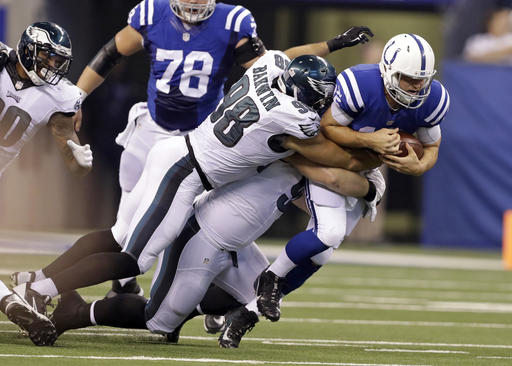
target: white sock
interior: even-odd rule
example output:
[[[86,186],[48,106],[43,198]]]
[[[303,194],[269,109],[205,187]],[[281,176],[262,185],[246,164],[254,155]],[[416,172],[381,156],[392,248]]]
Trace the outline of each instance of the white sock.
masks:
[[[296,264],[292,261],[289,258],[286,253],[286,250],[283,250],[278,256],[274,262],[272,263],[268,269],[269,270],[271,271],[279,277],[285,277],[292,269],[296,267]]]
[[[44,295],[48,295],[53,298],[59,294],[57,289],[52,279],[48,278],[43,280],[35,282],[30,284],[31,289],[32,289],[38,292],[39,294]]]
[[[95,305],[98,300],[96,300],[91,304],[90,311],[90,320],[92,324],[93,325],[97,325],[97,323],[95,319],[94,313],[94,309]]]
[[[40,270],[38,270],[34,272],[35,274],[35,278],[34,282],[37,281],[39,281],[47,278],[44,274],[41,268]]]
[[[259,316],[261,315],[257,307],[257,298],[254,298],[253,300],[246,305],[245,306],[246,309],[254,312]]]
[[[12,290],[11,292],[8,287],[1,281],[0,282],[0,300],[4,298],[4,297],[9,295],[12,294]]]
[[[136,277],[128,277],[130,278],[126,278],[118,280],[122,287],[124,287],[126,284],[127,283]]]

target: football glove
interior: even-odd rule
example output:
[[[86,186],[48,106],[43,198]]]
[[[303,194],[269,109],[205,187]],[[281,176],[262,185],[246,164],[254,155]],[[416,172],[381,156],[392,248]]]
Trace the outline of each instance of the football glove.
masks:
[[[92,167],[93,155],[89,144],[83,145],[79,145],[71,140],[67,140],[67,145],[71,150],[75,159],[80,166],[88,168]]]
[[[1,42],[0,43],[0,71],[2,71],[7,63],[12,60],[16,60],[16,54],[14,50],[9,50],[5,44]]]
[[[367,27],[363,26],[352,26],[342,34],[337,35],[336,37],[332,39],[327,41],[327,44],[330,52],[344,48],[353,46],[360,43],[363,44],[369,41],[370,38],[374,36],[373,32]]]

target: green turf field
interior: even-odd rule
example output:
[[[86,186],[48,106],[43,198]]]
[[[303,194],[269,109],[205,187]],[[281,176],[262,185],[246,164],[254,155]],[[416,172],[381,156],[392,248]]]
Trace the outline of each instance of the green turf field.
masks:
[[[512,273],[501,271],[434,269],[329,264],[319,271],[305,286],[285,299],[282,310],[282,319],[277,323],[261,320],[250,334],[244,338],[239,349],[225,350],[218,348],[216,338],[203,332],[201,317],[195,319],[184,326],[179,345],[166,344],[163,337],[143,331],[97,327],[68,332],[61,336],[54,347],[36,347],[18,332],[17,328],[0,315],[0,365],[158,365],[358,365],[466,365],[512,365]],[[7,282],[7,274],[12,270],[35,269],[50,261],[52,256],[8,254],[0,254],[1,279]],[[102,297],[110,286],[104,284],[79,292],[90,300]],[[148,290],[150,274],[141,278],[142,285]]]

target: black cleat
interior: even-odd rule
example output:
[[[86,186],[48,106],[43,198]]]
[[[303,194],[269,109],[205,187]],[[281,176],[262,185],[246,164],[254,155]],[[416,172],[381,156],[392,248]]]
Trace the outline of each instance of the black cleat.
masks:
[[[285,278],[279,277],[271,271],[267,270],[262,273],[259,278],[257,292],[258,297],[257,300],[257,306],[260,313],[273,322],[278,321],[280,317],[280,300],[282,296],[282,288],[284,284]]]
[[[247,309],[243,306],[227,313],[225,317],[225,327],[218,339],[219,345],[222,348],[238,348],[240,342],[242,338],[247,332],[251,331],[259,319],[256,313]]]
[[[167,340],[167,342],[175,344],[177,344],[179,340],[180,334],[180,332],[184,324],[184,322],[178,326],[175,330],[165,335]]]
[[[123,287],[119,280],[112,280],[112,287],[109,291],[105,296],[105,298],[111,298],[120,294],[133,294],[137,295],[142,296],[144,295],[144,291],[137,282],[135,277],[130,280]]]
[[[32,289],[30,283],[22,283],[11,290],[22,298],[36,311],[41,314],[45,316],[47,315],[47,306],[53,306],[51,303],[51,297],[47,295],[43,295]]]
[[[224,330],[225,326],[225,317],[222,315],[205,315],[204,320],[204,328],[207,333],[211,334],[215,334],[220,332]]]
[[[22,330],[26,332],[33,343],[38,346],[52,346],[57,338],[57,333],[55,328],[51,321],[44,315],[36,311],[22,298],[18,294],[14,293],[6,296],[0,301],[0,307],[7,316],[9,320],[19,326]]]
[[[58,337],[67,330],[72,329],[76,329],[91,325],[90,320],[89,311],[79,311],[84,307],[88,305],[77,292],[73,290],[62,294],[56,308],[51,315],[50,319],[55,326]]]

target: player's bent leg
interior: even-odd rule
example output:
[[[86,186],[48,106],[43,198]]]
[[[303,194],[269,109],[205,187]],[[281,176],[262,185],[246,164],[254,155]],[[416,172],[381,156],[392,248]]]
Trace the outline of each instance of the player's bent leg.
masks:
[[[229,253],[209,244],[201,231],[189,240],[180,256],[175,276],[169,289],[160,284],[154,298],[152,297],[146,309],[147,326],[151,331],[161,333],[169,333],[174,331],[196,307],[200,303],[208,289],[214,277],[232,262]],[[165,293],[162,299],[161,291]]]

